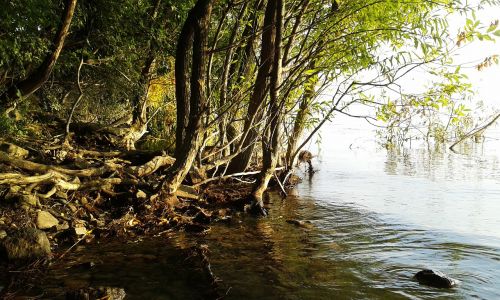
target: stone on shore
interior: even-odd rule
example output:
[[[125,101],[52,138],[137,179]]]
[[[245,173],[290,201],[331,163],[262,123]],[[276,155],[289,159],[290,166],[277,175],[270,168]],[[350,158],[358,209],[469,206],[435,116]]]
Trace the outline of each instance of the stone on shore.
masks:
[[[38,229],[48,229],[57,226],[59,223],[58,219],[48,212],[44,211],[39,211],[37,215],[37,217],[36,224]]]
[[[45,232],[34,228],[23,228],[15,231],[0,241],[0,252],[10,261],[35,259],[47,257],[51,254],[50,244]]]

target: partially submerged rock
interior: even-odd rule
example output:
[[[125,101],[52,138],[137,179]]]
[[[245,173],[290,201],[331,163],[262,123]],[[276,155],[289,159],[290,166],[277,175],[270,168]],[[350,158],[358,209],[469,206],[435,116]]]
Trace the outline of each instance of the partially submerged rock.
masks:
[[[50,243],[44,231],[33,228],[23,228],[15,231],[5,238],[0,241],[0,248],[7,259],[11,261],[20,260],[27,260],[48,257],[51,253]]]
[[[420,284],[422,284],[439,288],[451,288],[457,285],[458,281],[449,277],[445,274],[441,272],[428,269],[417,272],[414,277]]]
[[[306,228],[308,229],[313,227],[313,225],[311,221],[307,221],[291,219],[286,220],[287,223],[295,225],[299,227]]]

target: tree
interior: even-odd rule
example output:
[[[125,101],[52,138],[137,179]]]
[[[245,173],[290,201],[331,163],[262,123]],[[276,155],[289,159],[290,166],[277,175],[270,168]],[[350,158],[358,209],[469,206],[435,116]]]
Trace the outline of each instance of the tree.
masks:
[[[206,111],[208,104],[205,88],[206,74],[207,46],[207,40],[210,18],[212,7],[212,0],[198,0],[196,4],[189,13],[179,37],[176,55],[176,96],[178,121],[177,126],[176,155],[176,160],[172,167],[168,170],[168,175],[163,184],[164,189],[170,194],[175,193],[189,171],[200,147],[201,139],[203,132],[203,115]],[[191,41],[192,39],[192,57],[190,83],[190,90],[189,101],[185,80],[188,72],[187,63],[187,57]]]
[[[13,83],[0,97],[0,105],[4,107],[16,102],[20,98],[29,96],[41,87],[48,79],[56,63],[63,48],[66,37],[67,37],[77,2],[76,0],[67,0],[65,6],[63,16],[61,20],[62,21],[55,38],[50,52],[41,65],[32,73],[26,78]]]

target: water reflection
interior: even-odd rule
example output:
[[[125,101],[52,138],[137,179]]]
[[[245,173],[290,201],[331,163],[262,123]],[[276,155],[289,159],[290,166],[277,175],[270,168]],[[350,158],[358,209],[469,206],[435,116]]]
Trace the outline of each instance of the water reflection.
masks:
[[[289,198],[283,201],[277,197],[273,197],[271,205],[272,217],[255,221],[252,227],[242,226],[238,228],[217,226],[208,237],[213,251],[214,270],[232,287],[229,299],[283,298],[288,299],[400,299],[468,298],[476,293],[482,297],[498,295],[491,291],[500,283],[495,277],[500,272],[489,266],[500,258],[498,249],[467,244],[444,242],[457,238],[441,233],[435,233],[385,222],[372,213],[351,207],[330,205],[318,205],[312,198]],[[423,267],[433,267],[445,270],[452,276],[464,282],[459,289],[443,290],[424,287],[411,280],[412,275]],[[298,218],[311,220],[314,225],[311,229],[298,228],[285,222],[285,218]],[[246,237],[242,240],[235,238],[241,235]]]
[[[500,186],[500,166],[496,153],[486,146],[471,148],[468,155],[451,153],[445,148],[431,149],[419,148],[382,151],[365,138],[357,138],[363,143],[350,148],[350,143],[360,132],[352,129],[334,133],[331,140],[335,143],[325,145],[320,170],[311,178],[306,177],[294,195],[284,199],[271,192],[268,201],[270,216],[266,218],[243,217],[234,219],[231,223],[214,225],[208,235],[202,237],[185,233],[174,233],[166,237],[128,245],[116,244],[79,249],[68,258],[76,263],[90,260],[99,262],[94,270],[73,271],[54,269],[48,277],[49,282],[61,284],[51,288],[55,291],[63,285],[93,284],[122,287],[126,290],[129,299],[202,299],[208,283],[200,275],[200,270],[186,263],[182,251],[200,243],[207,243],[213,272],[221,279],[220,289],[227,299],[500,299]],[[448,290],[425,287],[412,280],[412,275],[422,268],[437,268],[462,282],[457,288]],[[311,226],[298,226],[285,222],[291,219],[311,222]]]

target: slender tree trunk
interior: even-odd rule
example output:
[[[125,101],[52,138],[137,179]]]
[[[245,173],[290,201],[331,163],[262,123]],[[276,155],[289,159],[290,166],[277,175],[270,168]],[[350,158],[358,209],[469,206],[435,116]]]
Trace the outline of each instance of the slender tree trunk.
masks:
[[[269,1],[272,7],[275,18],[274,26],[275,30],[273,56],[273,63],[270,81],[270,99],[266,129],[262,142],[263,158],[263,165],[257,181],[252,192],[253,205],[262,214],[266,214],[263,204],[263,195],[268,186],[268,184],[275,171],[280,150],[280,130],[283,116],[282,111],[283,106],[280,102],[280,92],[282,69],[282,54],[283,10],[283,0]]]
[[[31,74],[26,78],[10,86],[5,93],[0,96],[0,106],[10,106],[21,97],[26,97],[32,94],[40,88],[48,79],[55,65],[64,45],[64,42],[68,34],[73,15],[75,11],[77,0],[67,0],[63,14],[62,23],[54,40],[51,53],[47,56],[41,65]]]
[[[222,111],[226,104],[229,86],[229,78],[231,67],[233,64],[234,47],[231,46],[234,42],[236,38],[238,28],[239,28],[241,19],[242,19],[247,7],[248,2],[245,2],[240,10],[239,14],[232,29],[230,38],[229,39],[229,43],[230,47],[227,52],[224,61],[222,79],[222,83],[220,91],[220,101],[219,105]],[[220,146],[226,145],[227,140],[227,133],[226,131],[228,123],[228,119],[226,115],[222,115],[219,127],[219,142]],[[229,155],[229,150],[227,147],[223,155]]]
[[[264,0],[257,0],[254,7],[251,11],[250,22],[246,25],[241,38],[247,41],[244,48],[240,48],[236,56],[238,64],[232,64],[230,72],[230,77],[235,79],[233,83],[237,85],[241,84],[244,79],[242,78],[248,78],[249,68],[249,64],[251,61],[252,52],[254,51],[256,36],[256,32],[260,25],[258,13],[263,9],[264,5]],[[232,85],[233,81],[229,82],[228,90],[231,90]],[[234,98],[234,94],[231,96]]]
[[[305,12],[309,5],[309,0],[304,0],[301,7],[299,14],[296,16],[294,25],[292,29],[291,33],[288,38],[288,40],[284,48],[283,52],[282,65],[285,66],[289,63],[288,62],[289,54],[293,45],[294,40],[302,20],[303,15],[304,17]]]
[[[260,134],[258,126],[255,125],[262,119],[263,113],[262,107],[266,97],[268,81],[273,62],[275,32],[275,28],[274,24],[275,18],[276,5],[275,1],[269,1],[267,5],[264,20],[264,27],[262,35],[261,60],[261,64],[258,71],[256,80],[248,108],[244,126],[244,132],[248,131],[246,138],[241,142],[244,150],[231,160],[228,169],[229,173],[243,172],[249,165],[254,149],[256,140]]]
[[[318,76],[314,75],[310,79],[309,77],[310,84],[306,87],[304,92],[296,115],[293,129],[288,141],[288,146],[286,156],[287,169],[292,170],[295,163],[296,157],[295,153],[296,153],[298,143],[303,133],[309,112],[310,105],[315,96],[315,87],[314,87],[317,77]],[[313,60],[310,65],[310,69],[315,69],[315,61]]]
[[[195,19],[198,17],[192,9],[188,15],[187,19],[184,24],[179,37],[176,50],[175,64],[176,106],[176,142],[175,157],[178,159],[182,154],[182,143],[185,138],[185,132],[188,125],[190,112],[189,107],[188,87],[187,84],[188,80],[187,73],[188,71],[187,66],[189,59],[189,53],[194,32],[193,24],[198,21]]]
[[[135,149],[135,144],[147,131],[147,125],[148,93],[150,86],[152,74],[156,59],[156,51],[153,38],[148,41],[148,50],[145,61],[138,84],[139,90],[137,94],[133,99],[132,124],[124,136],[122,141],[128,151]],[[152,27],[160,9],[161,0],[155,0],[151,14],[150,27]]]
[[[207,40],[212,4],[212,0],[198,0],[194,8],[190,11],[179,39],[179,44],[183,47],[188,48],[190,42],[185,40],[193,35],[192,59],[190,85],[190,99],[177,99],[177,103],[185,104],[188,103],[189,107],[188,123],[184,134],[184,138],[176,141],[177,153],[176,161],[168,171],[167,177],[163,183],[163,190],[170,194],[175,193],[189,171],[195,159],[201,144],[203,132],[203,115],[207,109],[208,103],[206,92]],[[176,72],[183,72],[181,78],[185,78],[188,71],[186,65],[187,55],[180,55],[176,59]],[[185,89],[185,84],[176,80],[176,92],[178,96],[187,98],[186,90],[177,91],[180,89]],[[184,122],[184,115],[177,118],[181,121],[180,127]],[[185,61],[177,61],[179,58]]]

